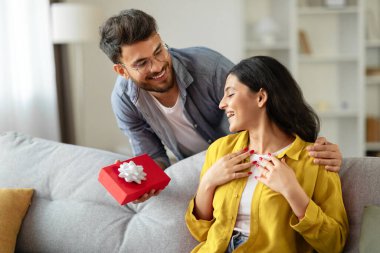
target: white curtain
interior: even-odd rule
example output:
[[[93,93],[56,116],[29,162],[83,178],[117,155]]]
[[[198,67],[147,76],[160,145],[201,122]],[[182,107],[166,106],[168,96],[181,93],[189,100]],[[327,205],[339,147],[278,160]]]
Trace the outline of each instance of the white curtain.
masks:
[[[0,0],[0,132],[7,131],[16,131],[26,133],[38,137],[59,141],[60,137],[58,110],[54,63],[53,48],[50,31],[49,0]]]

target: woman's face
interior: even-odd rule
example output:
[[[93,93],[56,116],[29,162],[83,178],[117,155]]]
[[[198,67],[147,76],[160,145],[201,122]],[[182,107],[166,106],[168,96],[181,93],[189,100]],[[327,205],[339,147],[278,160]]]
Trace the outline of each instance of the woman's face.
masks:
[[[243,130],[248,130],[253,127],[257,126],[258,118],[260,113],[264,107],[260,95],[261,91],[257,92],[252,92],[249,87],[240,82],[237,77],[232,74],[230,74],[227,78],[225,87],[224,91],[224,95],[219,105],[219,108],[225,111],[230,125],[229,129],[231,132],[235,132]]]

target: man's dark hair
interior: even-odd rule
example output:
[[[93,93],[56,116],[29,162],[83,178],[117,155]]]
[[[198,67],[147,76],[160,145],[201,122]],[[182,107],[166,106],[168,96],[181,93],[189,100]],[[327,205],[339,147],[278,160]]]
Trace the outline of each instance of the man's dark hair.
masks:
[[[320,124],[318,116],[306,102],[303,97],[302,91],[286,67],[273,58],[266,56],[256,56],[243,60],[231,69],[230,73],[238,78],[240,82],[249,87],[251,91],[258,92],[261,88],[268,93],[268,98],[266,106],[266,111],[269,118],[272,121],[285,132],[291,135],[296,134],[302,139],[309,142],[315,142],[319,132]]]
[[[120,14],[109,18],[105,22],[100,28],[100,41],[99,45],[102,51],[109,57],[112,62],[116,64],[120,62],[119,60],[121,56],[121,47],[125,45],[130,45],[140,41],[143,41],[147,39],[152,35],[158,31],[155,19],[141,10],[131,9],[120,11]]]

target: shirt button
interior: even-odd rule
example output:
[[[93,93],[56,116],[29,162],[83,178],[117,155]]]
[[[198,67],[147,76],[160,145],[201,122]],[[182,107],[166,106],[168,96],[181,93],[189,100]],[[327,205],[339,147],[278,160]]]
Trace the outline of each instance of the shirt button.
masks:
[[[208,143],[211,143],[212,141],[213,140],[208,140]]]
[[[236,198],[238,198],[238,194],[236,192],[234,196]]]
[[[197,128],[197,124],[194,124],[194,128]]]

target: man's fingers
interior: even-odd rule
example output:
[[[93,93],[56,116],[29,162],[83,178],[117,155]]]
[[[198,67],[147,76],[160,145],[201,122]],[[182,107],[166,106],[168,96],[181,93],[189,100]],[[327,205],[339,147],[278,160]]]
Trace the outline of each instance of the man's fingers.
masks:
[[[318,137],[315,142],[314,145],[314,146],[317,145],[337,145],[335,144],[330,142],[324,137]]]
[[[314,159],[314,163],[320,165],[332,166],[336,166],[340,167],[341,163],[341,160],[339,159]]]
[[[318,144],[323,145],[327,143],[327,139],[324,137],[318,137],[315,142],[315,144]]]
[[[149,198],[149,195],[150,194],[146,193],[145,194],[141,196],[141,197],[134,201],[132,202],[136,204],[141,203],[145,201]]]
[[[338,172],[340,168],[339,166],[331,166],[327,165],[329,166],[325,166],[325,169],[332,172]]]
[[[340,153],[333,152],[329,151],[317,151],[319,152],[314,151],[310,151],[309,154],[311,156],[315,158],[332,159],[341,159],[341,157]]]
[[[132,202],[136,204],[138,203],[141,203],[147,200],[153,196],[157,196],[161,191],[162,190],[155,191],[157,190],[153,189],[152,190],[147,193],[146,193],[136,200]]]
[[[307,150],[310,151],[323,151],[338,152],[339,150],[339,149],[338,145],[334,144],[327,144],[323,145],[317,144],[315,145],[311,145],[307,147]]]

